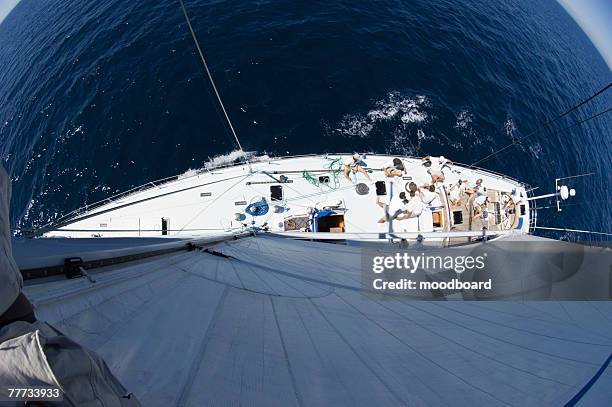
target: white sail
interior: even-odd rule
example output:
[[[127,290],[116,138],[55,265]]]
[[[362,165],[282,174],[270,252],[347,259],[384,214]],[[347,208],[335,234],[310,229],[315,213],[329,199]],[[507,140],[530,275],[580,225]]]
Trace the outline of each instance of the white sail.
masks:
[[[611,302],[477,302],[413,301],[400,297],[376,298],[362,292],[361,248],[357,247],[259,236],[217,243],[208,254],[200,251],[182,252],[91,272],[97,283],[83,279],[51,281],[26,287],[26,293],[36,306],[37,315],[103,356],[120,381],[147,406],[237,404],[275,406],[306,405],[453,405],[562,405],[571,399],[588,383],[609,357],[612,346]],[[588,405],[604,405],[609,402],[609,367],[581,399]]]

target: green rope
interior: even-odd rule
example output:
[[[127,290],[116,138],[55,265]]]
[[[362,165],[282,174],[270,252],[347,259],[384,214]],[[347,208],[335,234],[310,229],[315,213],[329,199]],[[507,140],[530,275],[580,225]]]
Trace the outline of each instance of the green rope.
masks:
[[[340,183],[338,177],[341,171],[342,167],[341,159],[339,158],[335,158],[337,159],[333,159],[328,165],[327,168],[332,176],[334,184],[334,186],[329,188],[334,190],[338,188]]]
[[[302,175],[302,177],[308,181],[310,183],[316,186],[320,186],[320,182],[310,174],[307,170],[303,170]]]
[[[333,190],[337,189],[340,185],[339,176],[342,170],[341,158],[337,158],[332,160],[326,165],[325,169],[329,172],[331,176],[331,180],[327,185]],[[310,173],[306,170],[303,170],[302,177],[310,183],[318,187],[321,185],[321,182]],[[331,181],[333,179],[333,187]]]

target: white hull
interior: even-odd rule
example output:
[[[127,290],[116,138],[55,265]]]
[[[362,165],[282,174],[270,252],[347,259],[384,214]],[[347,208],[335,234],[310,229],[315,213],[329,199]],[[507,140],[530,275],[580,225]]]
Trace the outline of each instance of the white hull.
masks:
[[[312,221],[313,207],[319,210],[328,207],[343,217],[341,224],[325,230],[333,233],[358,234],[400,233],[421,234],[481,231],[484,225],[492,236],[497,231],[528,233],[531,220],[525,185],[507,177],[479,169],[456,165],[444,171],[446,181],[438,184],[439,208],[428,208],[416,217],[400,221],[393,221],[390,229],[388,223],[378,223],[385,211],[376,204],[376,181],[389,181],[381,169],[395,157],[383,155],[369,155],[364,158],[371,180],[360,173],[354,174],[349,182],[340,170],[341,164],[350,161],[350,155],[330,154],[269,159],[226,167],[178,177],[164,183],[150,183],[148,187],[84,209],[45,233],[49,237],[153,237],[165,235],[172,237],[214,234],[223,231],[265,227],[273,232],[284,232],[293,228],[292,233],[317,230]],[[460,178],[472,184],[479,178],[483,180],[492,201],[511,195],[517,204],[515,215],[497,214],[495,202],[488,202],[491,215],[485,223],[471,219],[466,204],[455,207],[450,204],[447,192]],[[410,181],[420,185],[431,182],[431,177],[419,158],[401,157],[407,170],[403,177],[394,177],[393,186],[386,182],[387,194],[397,195]],[[270,208],[265,215],[253,216],[244,213],[249,204],[260,201],[263,196]],[[365,183],[370,191],[362,195],[356,193],[355,184]],[[456,223],[452,212],[464,210],[461,224]],[[310,225],[299,225],[299,220],[309,218]],[[237,221],[236,214],[246,215],[244,219]],[[276,189],[278,200],[274,200],[272,187]]]

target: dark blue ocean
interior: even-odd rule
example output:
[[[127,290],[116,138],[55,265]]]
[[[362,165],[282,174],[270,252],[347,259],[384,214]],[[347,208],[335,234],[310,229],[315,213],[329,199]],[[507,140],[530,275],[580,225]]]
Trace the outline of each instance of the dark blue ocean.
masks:
[[[457,162],[470,163],[534,131],[544,120],[554,117],[610,82],[612,74],[586,35],[557,2],[521,0],[391,1],[217,1],[185,0],[220,91],[245,149],[272,155],[362,151],[417,155],[444,155]],[[214,100],[177,0],[23,0],[0,26],[0,158],[13,179],[12,221],[20,227],[36,226],[76,208],[146,182],[200,167],[213,157],[230,153],[236,148]],[[572,183],[579,193],[560,213],[548,208],[539,212],[539,225],[611,231],[612,113],[567,130],[562,128],[612,106],[611,91],[553,125],[480,165],[527,182],[544,193],[553,191],[554,178],[589,172],[596,174]]]

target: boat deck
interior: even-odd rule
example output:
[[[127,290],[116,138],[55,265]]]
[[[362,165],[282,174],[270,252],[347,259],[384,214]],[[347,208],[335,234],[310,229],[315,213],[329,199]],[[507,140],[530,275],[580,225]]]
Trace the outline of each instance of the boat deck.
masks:
[[[524,184],[507,177],[482,170],[454,164],[442,169],[446,179],[436,184],[439,199],[419,215],[405,220],[393,220],[390,224],[378,222],[385,217],[385,211],[376,201],[389,204],[413,182],[420,186],[431,182],[431,175],[419,158],[402,157],[406,172],[397,177],[385,176],[383,169],[395,157],[382,155],[368,155],[361,158],[370,178],[360,173],[352,174],[350,181],[342,174],[342,164],[351,161],[350,155],[330,155],[324,155],[271,159],[253,162],[250,167],[244,164],[201,172],[142,190],[88,208],[46,233],[47,236],[91,237],[178,236],[195,235],[218,230],[238,230],[254,226],[276,231],[294,230],[357,233],[414,232],[480,230],[486,225],[489,231],[515,229],[525,234],[529,227],[529,215]],[[490,198],[485,205],[490,216],[486,219],[477,219],[472,201],[465,191],[461,192],[461,204],[454,207],[449,198],[449,191],[461,180],[468,185],[473,185],[481,178]],[[520,215],[509,216],[502,199],[511,199]],[[258,206],[265,198],[267,211],[261,214],[249,214],[249,206]],[[328,218],[313,219],[313,212],[325,213]],[[384,183],[385,195],[377,196],[377,188],[381,188]],[[455,212],[461,212],[460,220]]]

